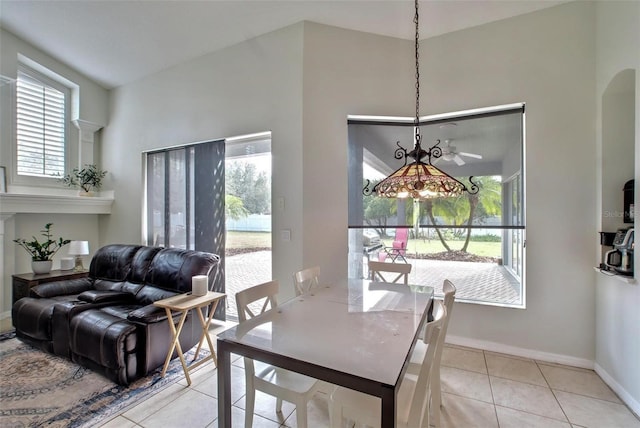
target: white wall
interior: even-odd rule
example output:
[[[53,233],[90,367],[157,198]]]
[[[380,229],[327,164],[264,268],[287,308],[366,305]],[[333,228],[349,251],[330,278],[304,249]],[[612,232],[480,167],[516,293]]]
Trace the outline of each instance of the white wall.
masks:
[[[594,171],[599,161],[596,149],[597,106],[604,87],[619,70],[638,67],[638,2],[572,3],[422,41],[422,115],[525,101],[527,122],[526,172],[527,176],[527,310],[457,304],[449,335],[471,344],[523,350],[584,365],[596,359],[603,372],[620,384],[636,401],[640,395],[637,362],[640,358],[637,342],[640,287],[619,286],[595,275],[592,268],[598,245],[600,195]],[[111,172],[106,188],[117,189],[112,215],[100,217],[100,245],[112,242],[141,242],[142,150],[267,130],[273,131],[273,199],[285,198],[285,210],[274,212],[274,277],[289,285],[292,271],[318,263],[329,280],[347,274],[347,129],[347,114],[413,115],[413,43],[303,22],[182,64],[112,91],[108,125],[102,133],[102,166]],[[291,242],[278,241],[280,229],[291,229]],[[22,223],[26,228],[43,220],[35,216]],[[596,79],[596,8],[599,29]],[[640,164],[636,132],[636,172]]]
[[[302,216],[303,228],[303,266],[320,265],[323,279],[345,278],[347,274],[348,256],[347,228],[348,224],[347,115],[386,115],[412,117],[415,113],[415,61],[413,57],[413,42],[357,32],[311,23],[305,23],[304,66],[303,187],[305,191]],[[409,147],[413,141],[400,141]]]
[[[527,260],[528,308],[522,310],[473,305],[458,305],[450,330],[451,335],[571,357],[583,364],[594,358],[594,288],[592,248],[596,234],[595,217],[589,210],[595,200],[592,184],[595,159],[595,141],[593,124],[595,119],[594,4],[578,2],[427,40],[421,41],[422,95],[422,115],[526,101],[527,127]],[[346,181],[346,114],[390,114],[410,116],[413,104],[412,44],[382,43],[369,35],[358,35],[324,26],[306,25],[305,31],[304,156],[304,188],[307,192],[304,202],[304,263],[331,267],[331,273],[342,277],[346,272]],[[395,97],[388,95],[389,84],[404,92]],[[394,79],[406,80],[406,87],[398,86]],[[332,225],[328,227],[314,227],[318,224]]]
[[[34,235],[41,239],[40,232],[46,223],[54,223],[52,228],[54,236],[75,240],[89,240],[91,254],[97,249],[99,244],[98,214],[49,214],[49,207],[44,204],[38,213],[25,214],[7,212],[3,208],[0,217],[0,319],[10,318],[12,296],[11,274],[31,272],[30,256],[12,241],[16,238],[30,238]],[[74,83],[78,87],[72,119],[79,119],[94,123],[107,124],[108,114],[108,91],[63,63],[37,49],[3,29],[0,29],[0,74],[13,79],[17,77],[18,53],[25,56]],[[7,168],[8,191],[15,193],[13,150],[14,134],[14,83],[0,87],[0,165]],[[77,165],[79,137],[77,129],[70,124],[66,143],[70,145],[72,167]],[[63,185],[53,182],[48,188],[38,189],[31,189],[31,193],[67,192]],[[53,268],[58,270],[60,258],[67,256],[67,248],[62,248],[54,258]],[[98,135],[95,144],[97,153],[100,144]],[[87,267],[91,256],[85,258]],[[60,212],[61,207],[55,207],[55,212]]]
[[[635,200],[639,201],[640,193],[638,187],[640,172],[640,2],[601,2],[597,8],[597,77],[596,81],[597,123],[597,147],[602,159],[596,166],[601,183],[597,182],[598,200],[595,206],[598,218],[598,226],[608,231],[607,227],[622,226],[622,221],[604,217],[605,210],[622,211],[622,194],[620,181],[634,177],[636,182]],[[595,272],[596,282],[596,370],[614,389],[636,413],[640,414],[640,305],[640,285],[624,283]],[[615,118],[611,118],[611,97],[619,98],[627,107],[629,99],[635,100],[635,117],[627,121],[625,130],[615,131]],[[623,75],[635,79],[635,91],[626,95],[614,87]],[[622,150],[618,162],[611,161],[610,153]],[[635,162],[630,154],[629,137],[635,149]],[[640,258],[636,251],[635,260],[636,272]],[[617,144],[610,139],[619,139],[621,149],[616,149]],[[594,258],[599,257],[601,248],[597,247]],[[631,164],[635,163],[635,173]],[[636,273],[636,281],[640,276]]]
[[[412,116],[414,107],[412,43],[305,22],[175,67],[113,91],[110,124],[104,131],[103,165],[113,172],[113,187],[119,191],[112,215],[101,221],[102,243],[139,241],[140,233],[140,200],[142,194],[140,156],[142,150],[269,129],[273,131],[273,198],[285,197],[285,212],[274,212],[274,277],[288,286],[292,272],[306,265],[319,264],[328,279],[347,275],[347,114],[384,114]],[[482,343],[493,343],[572,359],[577,364],[588,365],[595,357],[595,300],[592,250],[597,238],[593,168],[595,164],[595,4],[577,2],[422,41],[422,115],[526,101],[527,127],[527,310],[459,304],[449,334]],[[291,243],[279,242],[279,229],[291,229]]]
[[[291,272],[302,267],[302,139],[302,23],[267,34],[230,48],[195,59],[112,91],[110,125],[103,130],[104,150],[101,155],[104,167],[111,171],[112,182],[107,184],[119,190],[110,216],[101,220],[101,243],[141,243],[141,201],[143,193],[141,152],[145,150],[264,131],[272,131],[272,199],[284,198],[286,209],[273,212],[274,252],[273,275],[287,286],[291,285]],[[291,242],[284,242],[277,239],[280,229],[291,229]]]

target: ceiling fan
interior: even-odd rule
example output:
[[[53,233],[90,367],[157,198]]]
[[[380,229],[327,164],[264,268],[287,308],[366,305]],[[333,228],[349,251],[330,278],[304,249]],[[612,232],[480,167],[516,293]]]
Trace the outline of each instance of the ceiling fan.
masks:
[[[451,145],[451,140],[447,139],[445,142],[445,146],[442,147],[442,156],[435,161],[437,162],[441,160],[448,161],[454,161],[458,166],[462,166],[466,163],[461,156],[463,156],[478,159],[482,159],[482,155],[478,154],[463,152],[457,152],[456,147]]]

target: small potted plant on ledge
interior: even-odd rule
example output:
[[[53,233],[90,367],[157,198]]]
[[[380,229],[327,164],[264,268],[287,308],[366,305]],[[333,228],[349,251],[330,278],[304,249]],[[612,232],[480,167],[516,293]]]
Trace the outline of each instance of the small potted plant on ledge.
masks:
[[[42,234],[47,240],[43,242],[39,242],[37,238],[33,236],[31,241],[21,238],[13,240],[16,243],[26,250],[32,256],[32,269],[35,274],[43,274],[51,272],[52,262],[52,258],[59,249],[71,241],[67,239],[60,238],[57,240],[52,239],[51,229],[52,223],[48,223],[42,231],[41,229]]]
[[[93,190],[99,190],[102,184],[102,180],[108,172],[100,169],[95,165],[85,165],[83,169],[75,168],[73,169],[72,173],[66,175],[59,180],[69,187],[78,187],[80,196],[93,196]]]

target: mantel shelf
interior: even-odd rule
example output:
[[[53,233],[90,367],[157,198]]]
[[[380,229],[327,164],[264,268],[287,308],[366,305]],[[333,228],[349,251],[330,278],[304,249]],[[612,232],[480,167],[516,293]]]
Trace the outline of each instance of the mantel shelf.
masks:
[[[0,193],[0,214],[8,215],[26,213],[70,214],[110,214],[114,199],[113,192],[106,192],[106,196],[87,197],[74,195],[52,194],[5,193]]]
[[[600,273],[605,276],[614,278],[615,279],[628,284],[636,284],[637,282],[635,278],[633,277],[616,274],[602,271],[599,267],[594,267],[595,271]]]

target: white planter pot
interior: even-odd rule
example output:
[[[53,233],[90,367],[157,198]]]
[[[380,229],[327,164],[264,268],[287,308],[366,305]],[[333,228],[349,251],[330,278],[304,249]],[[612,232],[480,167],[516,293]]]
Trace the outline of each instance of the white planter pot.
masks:
[[[46,274],[50,272],[52,268],[52,260],[48,260],[46,261],[32,261],[31,263],[32,269],[34,274]]]

